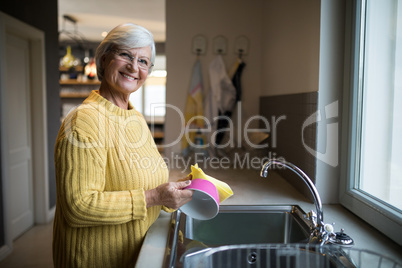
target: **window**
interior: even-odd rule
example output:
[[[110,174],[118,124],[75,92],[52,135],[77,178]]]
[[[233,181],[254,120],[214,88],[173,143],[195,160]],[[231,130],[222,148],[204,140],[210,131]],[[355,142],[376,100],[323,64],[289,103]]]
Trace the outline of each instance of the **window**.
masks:
[[[348,99],[344,111],[348,116],[348,131],[344,132],[344,138],[348,141],[344,143],[345,154],[348,164],[344,166],[343,174],[346,179],[341,188],[341,203],[398,243],[402,244],[402,238],[400,234],[402,223],[402,2],[397,0],[357,0],[352,14],[354,14],[355,30],[352,36],[352,59],[351,86],[349,92],[345,92]]]

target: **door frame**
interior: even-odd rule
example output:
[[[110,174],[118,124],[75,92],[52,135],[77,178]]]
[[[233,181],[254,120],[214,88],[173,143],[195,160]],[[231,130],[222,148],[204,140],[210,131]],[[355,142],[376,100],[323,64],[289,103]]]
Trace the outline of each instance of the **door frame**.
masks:
[[[34,224],[42,224],[50,222],[53,218],[54,214],[54,208],[49,208],[49,186],[48,165],[47,124],[46,81],[45,54],[45,36],[43,31],[37,29],[0,11],[0,59],[6,59],[6,33],[9,32],[19,36],[29,41],[31,59],[30,64],[31,92],[30,90],[31,102],[31,128],[32,150],[32,170],[34,209]],[[5,245],[0,245],[0,261],[11,252],[13,242],[10,235],[10,220],[8,208],[9,193],[6,190],[9,184],[7,180],[9,172],[8,159],[8,133],[5,127],[9,119],[7,112],[8,105],[5,94],[6,78],[5,60],[0,61],[0,122],[3,126],[0,128],[1,168],[1,175],[3,201],[3,217]]]

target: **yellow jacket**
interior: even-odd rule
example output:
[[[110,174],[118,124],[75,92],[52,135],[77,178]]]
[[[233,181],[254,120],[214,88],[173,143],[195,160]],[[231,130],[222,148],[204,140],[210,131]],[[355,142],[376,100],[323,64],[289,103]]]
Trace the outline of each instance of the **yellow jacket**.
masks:
[[[144,191],[153,188],[168,181],[168,169],[157,149],[144,118],[132,107],[128,110],[121,109],[99,95],[98,91],[93,91],[83,104],[67,116],[60,129],[55,148],[55,156],[57,195],[56,211],[54,223],[53,256],[55,267],[134,267],[140,248],[147,230],[159,215],[161,206],[146,208]]]

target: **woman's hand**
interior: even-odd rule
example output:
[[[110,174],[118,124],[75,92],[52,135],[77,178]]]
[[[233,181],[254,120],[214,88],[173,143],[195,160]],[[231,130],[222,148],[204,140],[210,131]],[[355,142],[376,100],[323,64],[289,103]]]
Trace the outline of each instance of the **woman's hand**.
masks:
[[[190,185],[191,175],[187,177],[176,182],[170,182],[162,184],[155,188],[151,190],[145,191],[145,195],[146,199],[147,207],[158,205],[163,205],[173,209],[177,209],[183,205],[191,200],[193,192],[190,190],[184,190],[182,189]]]

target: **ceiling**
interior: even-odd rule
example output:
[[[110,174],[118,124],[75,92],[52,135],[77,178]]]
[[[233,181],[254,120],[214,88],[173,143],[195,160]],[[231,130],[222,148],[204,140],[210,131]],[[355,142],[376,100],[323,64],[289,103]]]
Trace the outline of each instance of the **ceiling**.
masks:
[[[129,22],[135,23],[145,27],[153,33],[155,42],[165,42],[165,0],[58,0],[59,30],[63,30],[71,32],[77,32],[84,36],[86,40],[96,42],[103,40],[102,33],[107,32],[116,26],[122,23]],[[72,17],[76,22],[72,22],[63,18],[64,14]],[[65,40],[70,38],[65,34],[60,34],[60,40]]]

